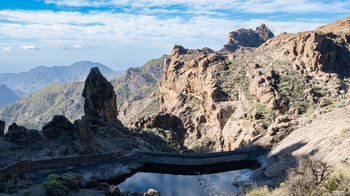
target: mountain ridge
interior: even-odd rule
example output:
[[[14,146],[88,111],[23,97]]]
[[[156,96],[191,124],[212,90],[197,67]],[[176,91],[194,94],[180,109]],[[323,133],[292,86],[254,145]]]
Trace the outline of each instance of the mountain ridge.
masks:
[[[16,102],[6,106],[0,110],[0,119],[5,120],[7,124],[14,122],[16,122],[29,128],[39,129],[55,115],[57,114],[64,115],[71,120],[75,120],[79,118],[83,115],[83,99],[81,95],[83,84],[82,80],[77,82],[63,83],[53,83],[38,90],[32,94],[27,96]],[[111,80],[118,97],[117,102],[123,112],[120,114],[121,120],[128,122],[132,119],[137,120],[130,113],[131,109],[126,107],[126,105],[132,105],[137,100],[141,100],[154,92],[157,87],[157,82],[161,76],[164,56],[157,59],[150,60],[144,65],[139,68],[129,68],[124,75],[116,79]],[[150,100],[150,106],[147,107],[158,105],[154,103],[159,99],[155,98]],[[133,107],[137,109],[142,104],[138,104]],[[142,112],[146,114],[151,114],[148,112]],[[158,108],[150,110],[153,111]]]
[[[0,109],[4,107],[6,105],[13,102],[17,101],[19,98],[14,92],[5,85],[0,85]]]
[[[56,82],[59,83],[64,83],[82,80],[86,77],[89,71],[93,67],[99,67],[102,73],[104,73],[108,78],[116,77],[119,73],[112,70],[103,64],[89,61],[81,61],[72,64],[68,66],[55,66],[51,67],[45,66],[40,66],[33,68],[26,72],[14,73],[0,73],[0,84],[5,84],[11,89],[16,92],[20,95],[28,95],[43,87]]]

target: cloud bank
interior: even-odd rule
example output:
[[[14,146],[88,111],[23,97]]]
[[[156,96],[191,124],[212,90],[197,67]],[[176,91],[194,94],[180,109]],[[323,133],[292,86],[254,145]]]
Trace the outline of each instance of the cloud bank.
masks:
[[[2,10],[0,13],[0,39],[4,43],[9,41],[20,44],[35,41],[35,43],[41,47],[55,46],[61,48],[73,47],[74,48],[106,46],[139,45],[146,45],[156,47],[165,46],[169,47],[176,43],[191,45],[195,43],[204,43],[203,46],[221,46],[226,41],[226,37],[229,32],[237,28],[247,27],[252,28],[264,23],[277,34],[284,32],[296,32],[312,29],[324,23],[311,21],[279,21],[268,19],[232,19],[198,15],[189,18],[185,18],[178,16],[167,18],[163,18],[151,15],[139,15],[127,13],[118,13],[106,11],[92,11],[87,13],[67,11],[37,11],[15,10]],[[33,48],[27,47],[27,49],[37,49],[37,46]]]

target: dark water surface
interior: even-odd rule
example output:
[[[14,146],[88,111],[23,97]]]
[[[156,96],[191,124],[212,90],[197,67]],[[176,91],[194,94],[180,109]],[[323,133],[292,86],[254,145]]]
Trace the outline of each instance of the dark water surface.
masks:
[[[237,187],[233,185],[237,181],[247,181],[252,171],[248,169],[238,170],[212,174],[198,175],[194,176],[186,175],[176,175],[153,173],[147,173],[141,172],[137,173],[122,183],[118,185],[121,191],[128,190],[135,192],[147,192],[151,188],[156,190],[160,192],[162,196],[200,196],[215,195],[209,193],[215,193],[218,195],[227,195],[231,196],[236,195],[237,191],[238,191]]]

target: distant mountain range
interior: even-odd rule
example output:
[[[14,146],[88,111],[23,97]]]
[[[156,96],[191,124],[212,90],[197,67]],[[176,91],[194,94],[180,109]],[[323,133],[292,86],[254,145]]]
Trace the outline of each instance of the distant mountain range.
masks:
[[[4,84],[14,92],[20,97],[31,94],[37,90],[43,87],[53,83],[64,83],[82,80],[84,80],[87,75],[92,67],[98,67],[103,74],[110,79],[115,78],[124,72],[116,72],[112,70],[106,66],[100,63],[93,62],[87,61],[80,61],[82,62],[77,62],[69,66],[53,66],[55,67],[40,66],[32,69],[27,72],[15,73],[0,73],[0,84]]]
[[[6,105],[13,102],[17,101],[19,98],[14,92],[5,85],[0,85],[0,109]]]
[[[0,110],[0,119],[6,121],[7,125],[11,123],[16,122],[29,128],[41,129],[44,124],[51,120],[53,116],[57,114],[64,115],[71,120],[75,120],[79,118],[83,115],[83,100],[82,93],[84,85],[83,81],[79,81],[77,82],[71,82],[62,84],[58,83],[54,83],[44,87],[32,94],[23,98],[16,102],[8,105]],[[140,100],[150,95],[158,89],[159,81],[162,75],[163,66],[163,62],[166,56],[162,56],[162,57],[148,61],[146,64],[138,68],[129,68],[124,75],[116,79],[111,80],[116,92],[118,105],[126,104],[127,105],[122,107],[123,111],[119,116],[124,120],[130,120],[130,118],[136,118],[140,115],[145,115],[159,110],[159,104],[156,99],[147,106],[146,109],[137,107],[143,105],[134,101]],[[130,114],[126,107],[126,106],[133,105],[133,113],[135,110],[135,114]],[[106,70],[98,66],[103,73],[106,73]],[[85,71],[88,73],[89,69]]]

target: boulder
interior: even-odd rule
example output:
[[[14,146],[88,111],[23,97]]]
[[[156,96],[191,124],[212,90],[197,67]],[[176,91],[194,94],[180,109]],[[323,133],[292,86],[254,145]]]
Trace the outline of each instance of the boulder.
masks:
[[[28,129],[23,126],[19,126],[15,123],[13,123],[13,124],[9,126],[8,131],[5,135],[4,137],[9,141],[17,144],[24,145],[39,144],[43,137],[40,134],[38,130],[36,130]]]
[[[0,136],[1,138],[4,134],[5,126],[5,122],[0,120]]]
[[[183,144],[185,138],[186,130],[182,122],[179,118],[174,115],[168,113],[162,112],[158,112],[160,113],[151,116],[145,117],[140,118],[139,120],[133,123],[131,123],[130,127],[133,128],[139,129],[140,128],[146,128],[148,129],[159,128],[172,131],[178,137],[178,141],[182,144]]]
[[[145,196],[160,196],[161,194],[157,191],[153,189],[149,189],[146,194],[145,192],[144,195]]]
[[[74,133],[74,127],[72,123],[64,116],[60,115],[55,115],[52,120],[43,126],[43,131],[44,135],[50,139],[54,139],[58,138],[63,135],[68,136],[72,136]]]
[[[89,120],[96,121],[107,121],[118,122],[117,115],[118,115],[116,99],[117,98],[114,89],[113,85],[103,76],[97,67],[92,68],[85,82],[84,90],[83,91],[82,96],[85,98],[84,109],[85,114],[84,119]]]
[[[82,120],[76,120],[74,123],[74,129],[75,133],[74,137],[75,141],[74,143],[78,152],[82,154],[86,154],[95,153],[97,150],[98,144],[97,146],[97,141],[96,141],[93,133],[88,125],[86,121]]]
[[[108,196],[120,196],[122,195],[119,188],[118,187],[114,185],[110,185],[106,191],[105,194]]]

